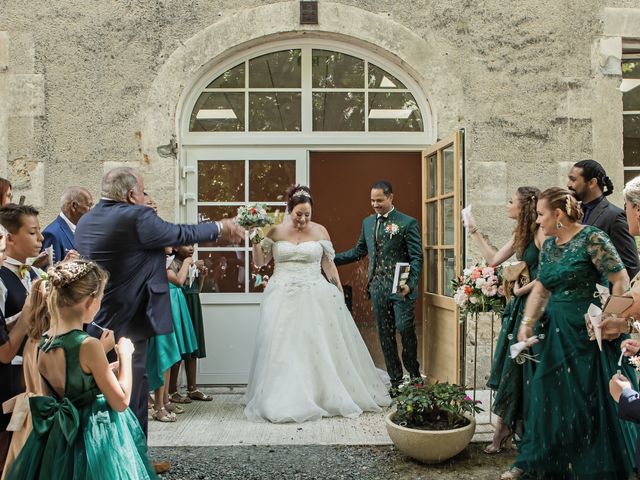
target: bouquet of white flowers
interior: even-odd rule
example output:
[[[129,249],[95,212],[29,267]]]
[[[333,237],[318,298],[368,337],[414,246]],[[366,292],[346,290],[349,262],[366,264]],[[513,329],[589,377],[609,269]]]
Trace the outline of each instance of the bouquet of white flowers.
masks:
[[[245,205],[239,207],[237,212],[236,223],[248,230],[250,230],[249,237],[253,244],[257,244],[261,242],[264,237],[260,229],[260,228],[274,223],[274,219],[267,213],[264,204],[254,203]]]

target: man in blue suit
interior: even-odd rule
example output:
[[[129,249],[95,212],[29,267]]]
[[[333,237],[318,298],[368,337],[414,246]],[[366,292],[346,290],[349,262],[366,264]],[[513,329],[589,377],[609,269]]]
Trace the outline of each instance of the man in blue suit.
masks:
[[[42,233],[44,238],[42,246],[43,251],[51,245],[53,248],[53,262],[56,263],[64,259],[67,253],[71,250],[75,250],[75,241],[74,241],[76,226],[81,217],[91,209],[93,205],[93,199],[91,194],[87,189],[75,186],[66,187],[61,199],[61,212],[52,223],[48,225]]]
[[[142,177],[136,170],[126,167],[118,167],[105,174],[102,181],[102,197],[95,207],[81,218],[77,226],[75,237],[76,249],[83,256],[95,261],[109,272],[109,277],[100,309],[95,318],[95,323],[104,328],[113,330],[116,338],[127,337],[134,343],[135,351],[133,357],[133,387],[130,406],[139,420],[143,430],[147,433],[147,400],[148,390],[146,372],[147,345],[150,337],[171,333],[173,329],[164,250],[166,246],[184,245],[207,241],[213,241],[220,237],[232,243],[244,242],[244,230],[230,219],[197,225],[177,225],[164,221],[150,208],[144,206],[144,186]],[[100,331],[90,326],[89,333],[99,337]]]

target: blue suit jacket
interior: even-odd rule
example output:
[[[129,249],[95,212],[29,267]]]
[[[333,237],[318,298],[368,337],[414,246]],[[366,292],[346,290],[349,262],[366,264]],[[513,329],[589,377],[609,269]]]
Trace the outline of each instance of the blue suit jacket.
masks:
[[[42,250],[52,245],[53,247],[54,259],[54,264],[64,259],[65,256],[68,251],[75,248],[74,235],[70,228],[63,218],[59,215],[52,223],[48,225],[42,233],[44,238],[42,245]]]
[[[117,338],[125,336],[135,341],[172,332],[173,328],[165,260],[164,247],[191,244],[203,241],[214,241],[218,235],[217,224],[177,225],[164,221],[149,207],[102,199],[93,209],[82,217],[78,223],[75,237],[76,249],[83,256],[95,261],[108,271],[110,276],[105,291],[101,307],[95,318],[95,322],[103,327],[114,330]],[[100,333],[93,329],[89,328],[90,333]]]
[[[620,419],[631,421],[635,423],[640,423],[640,395],[635,391],[631,389],[625,389],[620,397],[618,407],[618,415]],[[638,441],[636,445],[636,465],[640,467],[640,441]]]

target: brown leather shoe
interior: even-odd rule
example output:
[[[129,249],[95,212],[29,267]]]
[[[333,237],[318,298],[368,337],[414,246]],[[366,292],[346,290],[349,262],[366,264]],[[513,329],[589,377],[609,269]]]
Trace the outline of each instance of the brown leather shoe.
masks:
[[[153,461],[152,464],[156,474],[162,474],[168,472],[171,468],[171,464],[168,460],[164,460],[162,461]]]

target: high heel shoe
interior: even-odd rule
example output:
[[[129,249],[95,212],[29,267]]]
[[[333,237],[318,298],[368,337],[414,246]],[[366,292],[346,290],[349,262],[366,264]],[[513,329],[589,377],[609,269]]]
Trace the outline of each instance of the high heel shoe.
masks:
[[[522,476],[524,472],[522,469],[512,466],[509,470],[500,475],[500,480],[514,480],[518,479]]]
[[[502,452],[503,449],[510,448],[512,439],[512,434],[510,430],[507,430],[506,434],[500,439],[499,446],[495,447],[493,443],[491,443],[482,451],[486,454],[496,454]]]

